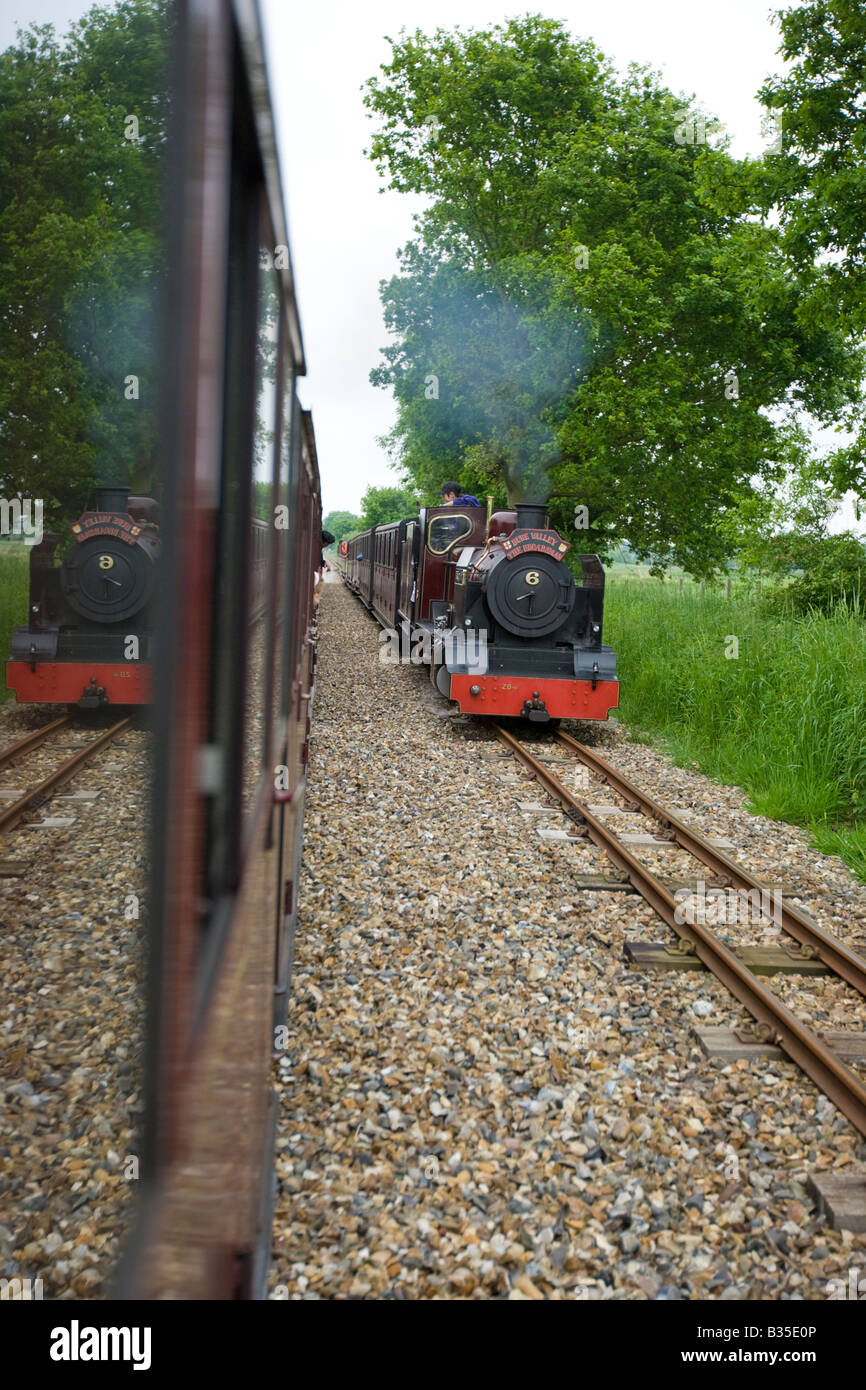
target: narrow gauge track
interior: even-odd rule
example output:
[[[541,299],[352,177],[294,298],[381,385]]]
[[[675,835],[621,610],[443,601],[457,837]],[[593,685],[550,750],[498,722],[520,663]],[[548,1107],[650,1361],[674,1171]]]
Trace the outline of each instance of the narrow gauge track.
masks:
[[[118,721],[84,745],[45,778],[0,813],[0,834],[12,832],[26,814],[43,804],[84,765],[117,736],[132,725],[135,716],[131,715]],[[71,724],[71,716],[63,716],[26,736],[0,753],[0,767],[6,766],[23,754],[31,752],[45,743],[51,734]]]
[[[717,976],[771,1036],[860,1131],[866,1137],[866,1085],[819,1036],[801,1022],[716,933],[700,922],[678,922],[676,900],[657,876],[641,863],[608,827],[509,731],[496,724],[493,729],[500,742],[519,760],[531,775],[614,863],[680,939],[686,941],[711,972]],[[577,758],[648,815],[661,822],[676,842],[737,888],[762,889],[759,881],[636,787],[590,749],[567,734],[557,731],[555,740],[573,752]],[[782,911],[780,926],[804,946],[816,952],[829,969],[866,996],[866,963],[846,946],[790,907]]]
[[[35,730],[0,752],[0,769],[14,762],[25,753],[34,749],[47,740],[50,735],[62,728],[70,725],[72,720],[70,715],[64,715]]]

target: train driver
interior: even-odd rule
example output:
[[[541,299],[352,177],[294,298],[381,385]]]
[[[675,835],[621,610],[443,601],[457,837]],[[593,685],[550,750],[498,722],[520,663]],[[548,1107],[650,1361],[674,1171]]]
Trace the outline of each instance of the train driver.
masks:
[[[480,507],[480,503],[477,498],[472,495],[463,493],[461,485],[455,482],[447,482],[441,487],[442,505],[474,506]]]

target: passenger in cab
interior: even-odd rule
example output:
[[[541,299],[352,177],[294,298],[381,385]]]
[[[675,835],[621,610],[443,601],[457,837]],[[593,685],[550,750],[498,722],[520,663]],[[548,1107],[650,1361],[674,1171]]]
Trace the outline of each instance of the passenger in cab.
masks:
[[[472,495],[463,493],[461,485],[455,482],[448,482],[440,488],[443,505],[471,506],[480,507],[480,502]]]

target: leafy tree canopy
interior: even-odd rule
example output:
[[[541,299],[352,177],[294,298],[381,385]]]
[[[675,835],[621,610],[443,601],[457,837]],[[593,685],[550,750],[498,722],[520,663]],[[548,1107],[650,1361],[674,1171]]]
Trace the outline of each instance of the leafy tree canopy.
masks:
[[[369,152],[390,189],[425,195],[428,206],[416,217],[416,237],[401,253],[401,272],[381,287],[386,322],[393,338],[371,380],[395,392],[399,418],[389,441],[393,459],[425,494],[450,474],[480,495],[549,499],[553,518],[569,533],[576,505],[589,512],[580,547],[605,550],[624,535],[641,557],[664,553],[694,573],[708,573],[726,554],[717,519],[749,492],[753,475],[772,481],[790,465],[797,443],[792,421],[803,408],[828,421],[859,400],[862,358],[840,329],[798,315],[800,291],[776,225],[739,206],[726,207],[726,189],[742,187],[741,169],[695,107],[667,90],[652,72],[634,66],[620,79],[592,43],[574,41],[561,23],[529,15],[486,31],[401,35],[380,78],[370,79],[365,102],[378,124]]]
[[[0,493],[43,497],[50,516],[81,510],[97,478],[149,488],[156,466],[156,409],[155,314],[162,259],[162,167],[166,141],[168,10],[165,0],[124,0],[112,8],[95,6],[60,41],[50,25],[29,27],[0,57],[0,301],[5,305],[0,325]]]
[[[417,512],[418,504],[413,491],[398,487],[378,487],[370,485],[362,496],[362,512],[361,525],[362,529],[410,517]]]
[[[792,66],[786,76],[769,79],[759,95],[781,122],[782,148],[763,173],[763,207],[777,206],[784,234],[784,245],[803,281],[805,291],[799,315],[803,322],[819,322],[862,338],[866,327],[866,15],[863,0],[809,0],[777,15],[782,35],[781,54]],[[853,445],[832,455],[832,474],[838,487],[866,488],[866,429],[861,414],[855,422],[859,433]]]
[[[719,527],[729,543],[731,551],[746,569],[771,578],[770,598],[803,612],[813,607],[827,612],[841,601],[864,612],[866,597],[866,549],[863,538],[850,530],[830,535],[829,524],[838,510],[838,496],[825,479],[823,467],[815,460],[799,469],[793,469],[781,487],[755,489],[728,510]]]
[[[323,528],[329,531],[334,535],[336,543],[363,528],[361,518],[348,511],[335,510],[328,513],[323,520]]]
[[[794,65],[784,77],[768,79],[760,94],[762,101],[780,117],[783,135],[782,158],[774,162],[783,219],[790,233],[788,247],[797,251],[805,268],[813,266],[817,252],[832,252],[831,272],[824,287],[825,301],[830,302],[832,290],[858,320],[861,331],[866,325],[866,57],[866,10],[860,0],[810,0],[777,16],[782,35],[781,55]]]

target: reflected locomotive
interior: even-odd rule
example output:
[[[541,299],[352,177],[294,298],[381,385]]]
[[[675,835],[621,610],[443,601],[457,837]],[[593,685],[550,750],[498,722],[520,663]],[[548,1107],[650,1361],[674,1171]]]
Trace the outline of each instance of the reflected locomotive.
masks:
[[[151,615],[160,545],[157,502],[149,497],[131,496],[127,487],[104,486],[97,489],[94,508],[84,513],[71,528],[72,540],[59,565],[55,562],[62,538],[58,533],[46,534],[30,553],[28,625],[15,630],[6,669],[7,684],[21,702],[75,704],[84,709],[104,704],[139,705],[150,699]]]
[[[58,533],[47,534],[31,549],[29,565],[29,623],[12,632],[11,657],[6,666],[6,682],[19,702],[73,705],[85,709],[111,704],[134,706],[150,703],[154,652],[154,605],[161,544],[158,501],[150,497],[130,495],[130,488],[112,485],[97,487],[94,505],[71,528],[72,541],[58,565],[57,558],[63,539]],[[257,620],[264,608],[268,575],[268,523],[252,517],[250,547],[252,594],[250,621]]]

